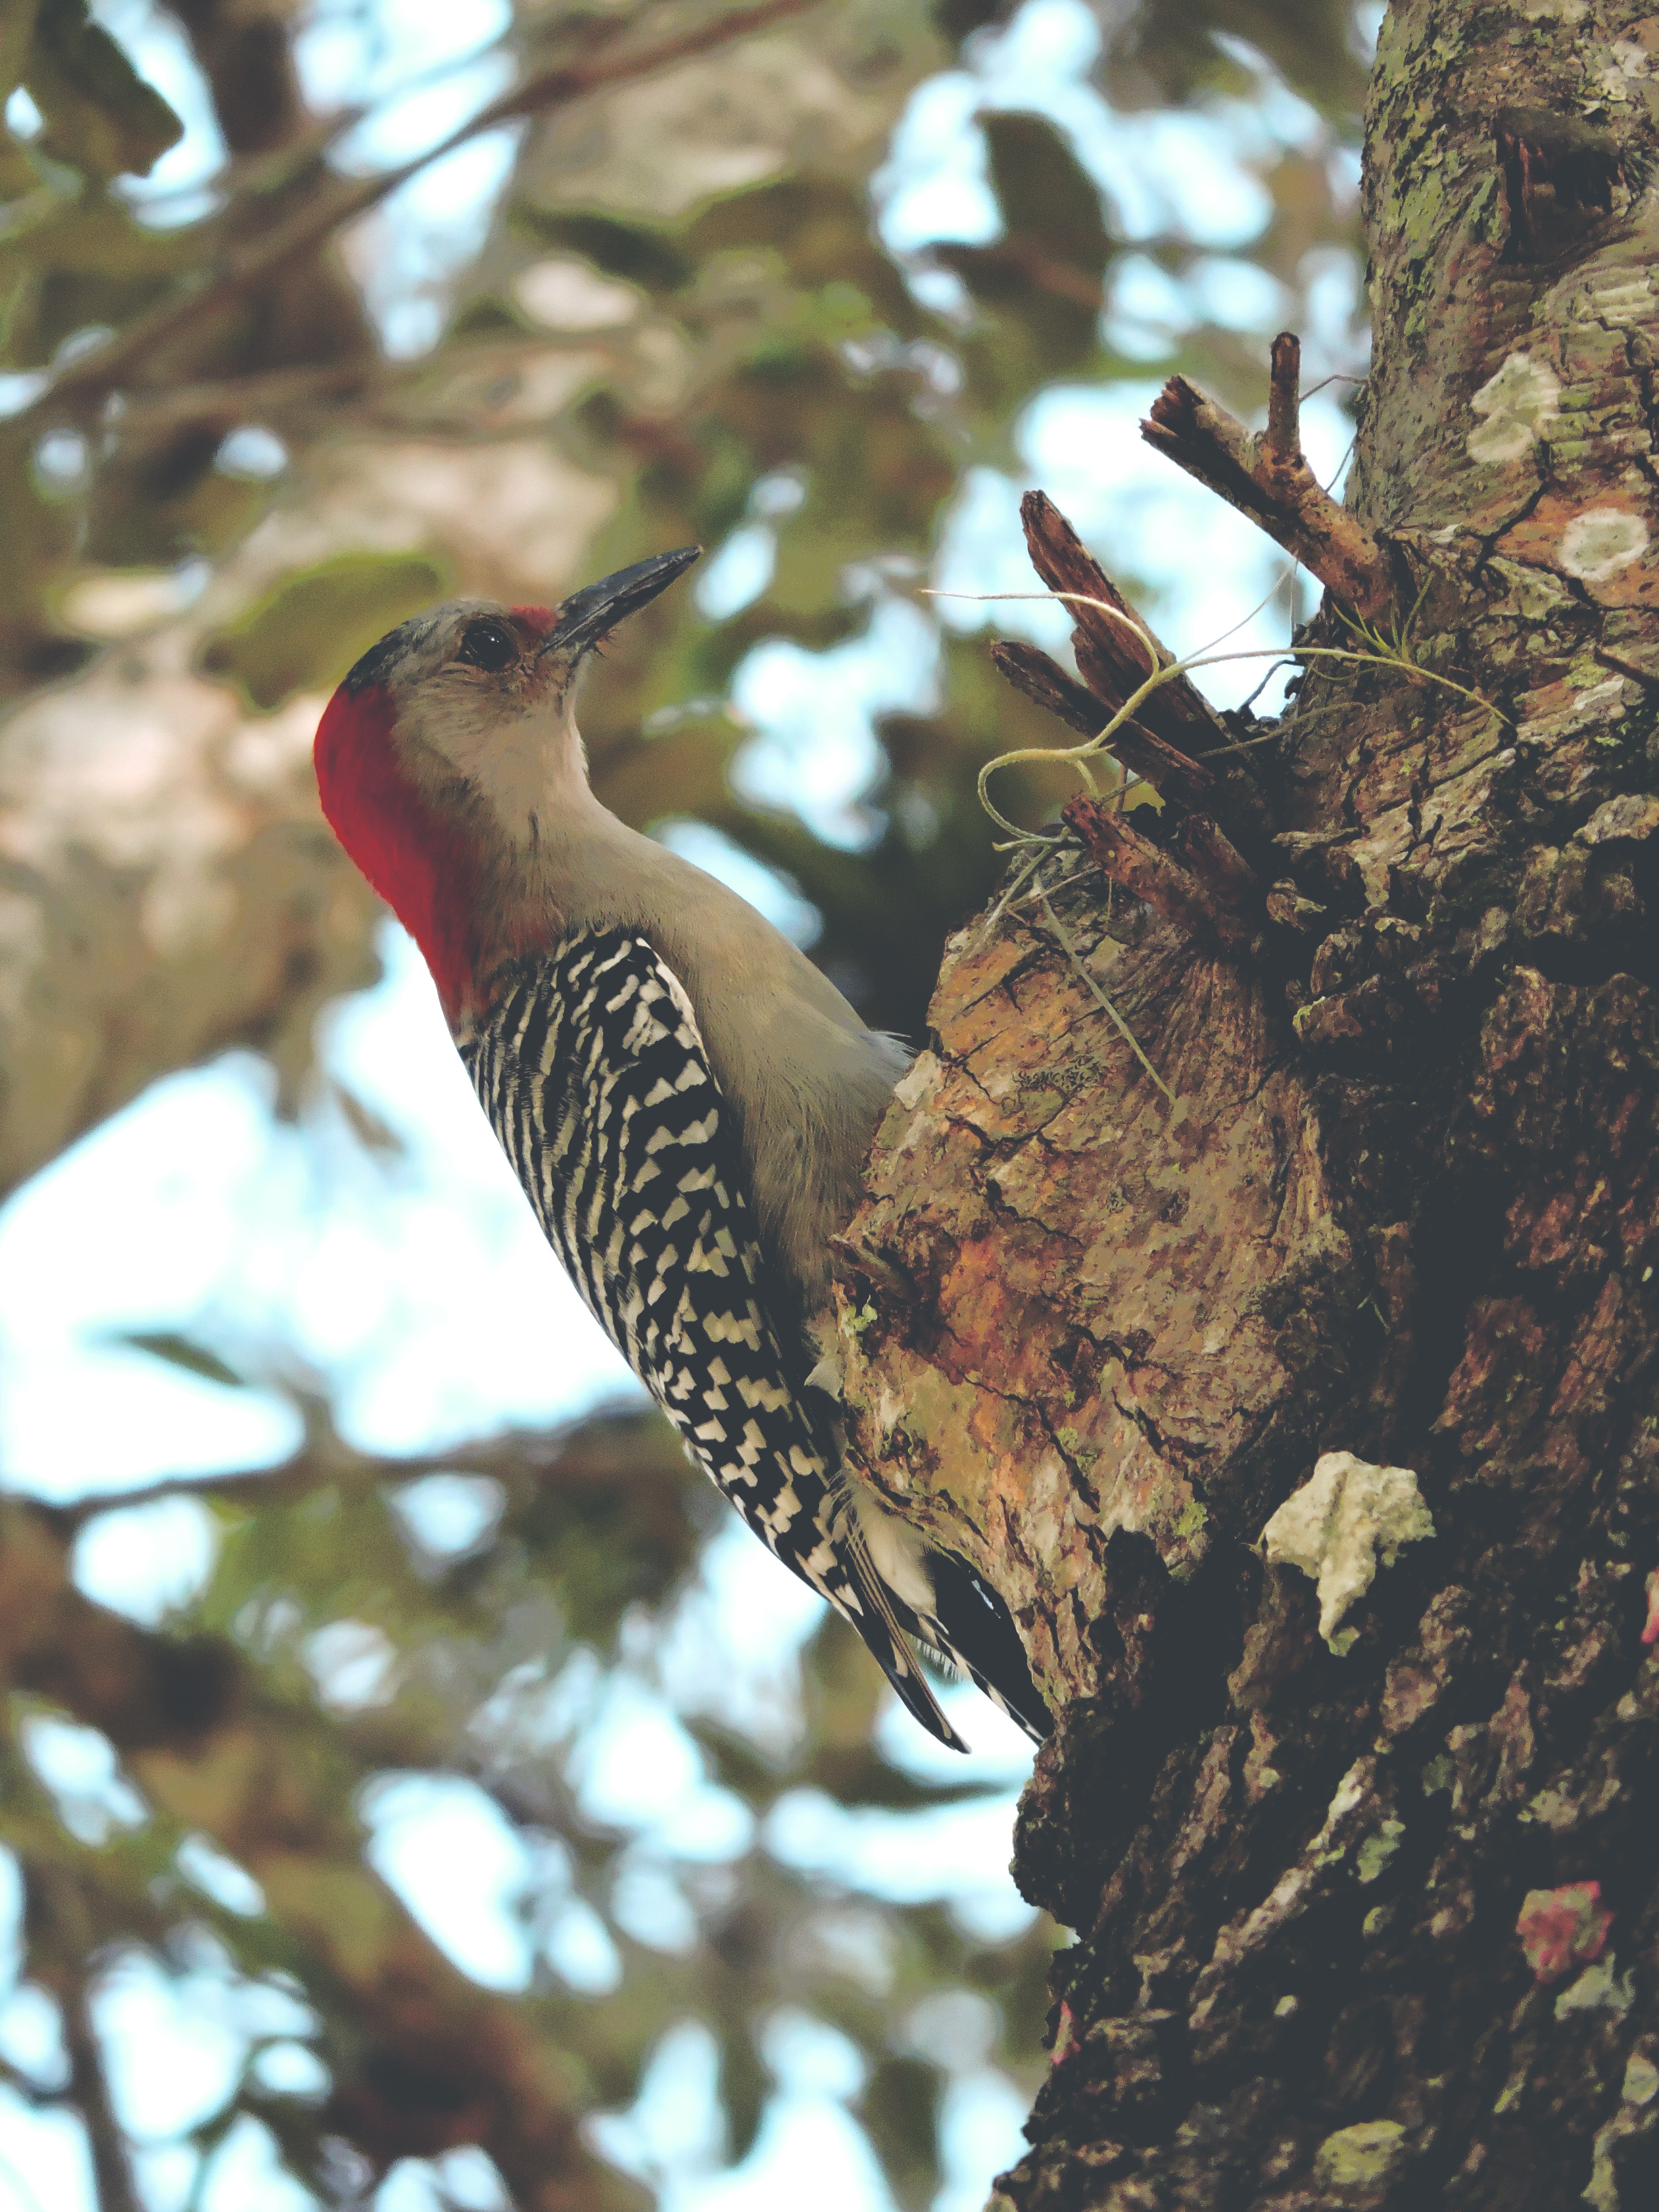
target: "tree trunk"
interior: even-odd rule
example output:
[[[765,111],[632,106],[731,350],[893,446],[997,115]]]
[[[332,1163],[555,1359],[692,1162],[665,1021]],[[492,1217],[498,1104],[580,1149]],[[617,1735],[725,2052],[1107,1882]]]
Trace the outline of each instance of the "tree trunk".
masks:
[[[848,1395],[854,1443],[890,1495],[989,1571],[1012,1602],[1060,1723],[1024,1799],[1015,1869],[1025,1893],[1079,1932],[1055,1962],[1053,2069],[1000,2201],[1023,2212],[1076,2208],[1644,2207],[1659,2201],[1659,1419],[1656,1419],[1656,937],[1659,550],[1653,543],[1656,200],[1646,188],[1659,87],[1659,25],[1619,0],[1520,0],[1509,9],[1402,0],[1383,27],[1368,120],[1365,190],[1377,343],[1346,512],[1322,501],[1297,448],[1293,343],[1279,343],[1268,430],[1255,440],[1177,379],[1148,434],[1290,546],[1329,587],[1309,674],[1280,732],[1236,754],[1179,682],[1149,695],[1120,751],[1161,788],[1161,815],[1073,805],[1070,842],[1003,914],[955,940],[933,1008],[936,1038],[878,1136],[867,1201],[844,1239]],[[1003,664],[1086,731],[1145,673],[1121,623],[1081,608],[1078,661],[1102,708],[1022,648]],[[1086,592],[1087,559],[1040,501],[1028,517],[1041,573]]]

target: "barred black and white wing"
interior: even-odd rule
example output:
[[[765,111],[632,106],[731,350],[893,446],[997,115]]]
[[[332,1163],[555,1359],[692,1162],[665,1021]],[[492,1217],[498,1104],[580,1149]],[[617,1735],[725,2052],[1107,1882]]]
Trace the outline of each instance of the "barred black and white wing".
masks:
[[[945,1743],[966,1749],[938,1707],[836,1480],[835,1443],[796,1389],[766,1306],[764,1276],[734,1118],[716,1083],[688,995],[647,939],[630,930],[577,931],[508,975],[487,1024],[462,1050],[480,1099],[548,1237],[590,1310],[673,1423],[690,1455],[776,1555],[854,1625],[911,1714]]]

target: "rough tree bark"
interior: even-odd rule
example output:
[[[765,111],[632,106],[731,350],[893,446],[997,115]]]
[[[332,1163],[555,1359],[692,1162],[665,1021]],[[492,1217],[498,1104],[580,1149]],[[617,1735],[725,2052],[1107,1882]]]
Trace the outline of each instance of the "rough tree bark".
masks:
[[[1091,2208],[1636,2207],[1659,2202],[1659,1408],[1656,1401],[1655,894],[1659,894],[1659,547],[1654,544],[1656,199],[1647,185],[1659,91],[1659,21],[1627,0],[1401,0],[1383,27],[1368,119],[1365,185],[1377,343],[1346,513],[1322,497],[1297,447],[1294,343],[1279,343],[1267,431],[1256,440],[1176,379],[1147,434],[1293,550],[1328,588],[1309,641],[1365,657],[1316,661],[1278,733],[1222,726],[1179,684],[1152,695],[1121,750],[1167,801],[1153,828],[1084,801],[1037,896],[956,939],[933,1008],[935,1038],[878,1137],[868,1199],[845,1237],[843,1328],[854,1441],[895,1499],[983,1563],[1012,1600],[1060,1723],[1024,1802],[1016,1875],[1079,1939],[1055,1960],[1053,2069],[999,2203],[1023,2212]],[[1120,624],[1079,610],[1080,687],[1024,647],[1003,649],[1004,670],[1078,728],[1097,728],[1146,671]],[[1110,594],[1057,515],[1033,500],[1027,523],[1038,570],[1057,587]],[[1108,1019],[1108,996],[1161,1084]]]

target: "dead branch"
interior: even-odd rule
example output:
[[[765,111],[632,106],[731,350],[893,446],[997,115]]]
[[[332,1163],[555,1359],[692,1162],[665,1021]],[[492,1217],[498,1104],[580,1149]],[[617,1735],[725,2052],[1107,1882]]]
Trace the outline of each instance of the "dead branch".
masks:
[[[29,1972],[57,1999],[61,2011],[64,2044],[70,2068],[67,2095],[81,2116],[87,2134],[99,2212],[143,2212],[127,2143],[112,2105],[106,2073],[90,2013],[87,1960],[96,1947],[94,1917],[75,1875],[66,1867],[30,1856],[23,1863],[31,1936]]]
[[[1095,736],[1156,671],[1171,669],[1174,659],[1112,584],[1065,518],[1041,492],[1033,490],[1022,501],[1022,518],[1032,566],[1051,589],[1066,594],[1076,621],[1072,642],[1086,690],[1035,647],[1006,641],[992,647],[993,660],[1007,679],[1079,732]],[[1221,818],[1233,837],[1261,854],[1273,831],[1268,805],[1250,760],[1222,718],[1183,674],[1170,673],[1138,703],[1133,720],[1113,735],[1110,753],[1168,799]],[[1225,887],[1237,870],[1223,869],[1222,898],[1237,896]],[[1208,766],[1203,757],[1222,757]]]
[[[405,430],[412,426],[478,441],[524,434],[525,419],[516,416],[486,432],[480,429],[481,416],[490,410],[447,403],[446,393],[513,374],[554,353],[578,351],[614,361],[617,351],[599,334],[544,330],[514,339],[453,348],[447,354],[436,375],[433,362],[346,361],[155,386],[132,386],[109,403],[111,414],[123,437],[160,435],[187,426],[217,425],[226,429],[252,420],[276,423],[326,408],[329,425],[337,434],[344,405],[355,409],[354,422]]]
[[[1076,681],[1037,647],[1021,641],[998,641],[989,648],[993,664],[1014,687],[1085,737],[1097,736],[1111,716],[1100,696]],[[1140,720],[1133,720],[1115,732],[1108,745],[1112,756],[1166,797],[1177,797],[1194,804],[1202,802],[1215,787],[1212,772],[1150,732]]]
[[[1187,936],[1210,947],[1242,951],[1254,934],[1244,917],[1229,907],[1214,881],[1206,881],[1134,828],[1125,816],[1081,793],[1067,802],[1061,813],[1110,879]],[[1212,831],[1241,869],[1243,864],[1218,832]]]
[[[190,383],[172,384],[155,390],[137,388],[112,404],[121,434],[155,434],[196,424],[215,424],[225,428],[325,401],[356,401],[372,388],[380,391],[409,380],[408,375],[372,362],[349,361]]]
[[[1175,659],[1124,600],[1065,518],[1041,491],[1031,491],[1022,501],[1022,521],[1031,562],[1040,577],[1053,590],[1082,596],[1067,603],[1076,624],[1073,641],[1080,672],[1091,690],[1114,712],[1158,669]],[[1221,718],[1183,675],[1161,684],[1137,709],[1138,719],[1168,746],[1192,759],[1230,739]],[[1090,599],[1102,602],[1115,614],[1085,603]],[[1137,630],[1151,641],[1150,654]]]
[[[1259,890],[1259,878],[1224,833],[1207,816],[1195,814],[1186,817],[1177,826],[1174,842],[1189,871],[1208,887],[1214,896],[1231,911],[1240,912]]]
[[[382,1456],[359,1451],[334,1430],[325,1404],[295,1393],[308,1428],[306,1441],[291,1457],[271,1465],[193,1477],[168,1477],[123,1491],[100,1492],[63,1505],[40,1509],[56,1532],[71,1537],[88,1522],[110,1510],[128,1510],[179,1497],[244,1502],[253,1510],[297,1501],[325,1485],[356,1490],[392,1489],[435,1473],[459,1470],[498,1480],[509,1493],[628,1492],[644,1501],[677,1504],[686,1480],[684,1462],[671,1435],[654,1413],[624,1406],[545,1428],[501,1431],[429,1453]],[[0,1512],[9,1501],[0,1490]]]
[[[1364,620],[1376,621],[1388,614],[1395,597],[1393,579],[1384,550],[1359,521],[1319,484],[1301,448],[1299,435],[1299,339],[1282,331],[1273,342],[1267,428],[1260,436],[1249,432],[1229,412],[1178,375],[1166,384],[1140,428],[1144,440],[1255,522],[1315,574],[1337,600]]]

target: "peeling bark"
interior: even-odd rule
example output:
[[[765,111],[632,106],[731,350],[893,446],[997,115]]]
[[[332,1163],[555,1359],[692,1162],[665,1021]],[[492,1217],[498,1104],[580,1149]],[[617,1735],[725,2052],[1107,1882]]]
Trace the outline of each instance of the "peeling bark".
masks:
[[[1370,656],[1315,661],[1276,742],[1250,750],[1268,819],[1240,826],[1239,932],[1227,945],[1160,886],[1206,848],[1204,798],[1171,778],[1147,854],[1115,831],[1047,862],[1053,904],[1027,896],[953,941],[932,1012],[935,1039],[877,1137],[867,1200],[843,1239],[850,1431],[873,1481],[1006,1592],[1059,1720],[1023,1803],[1015,1869],[1024,1891],[1079,1934],[1054,1966],[1053,2069],[998,2202],[1012,2212],[1407,2206],[1634,2212],[1659,2196],[1659,1653],[1643,1638],[1659,1542],[1659,1038],[1654,1018],[1659,586],[1653,415],[1659,205],[1646,180],[1659,105],[1659,22],[1616,0],[1530,0],[1509,9],[1404,0],[1384,25],[1368,121],[1365,191],[1378,341],[1340,543],[1364,568],[1369,641],[1328,608],[1305,641]],[[1435,1532],[1388,1550],[1328,1645],[1312,1573],[1262,1554],[1263,1528],[1328,1452],[1413,1482]],[[1078,691],[1024,661],[1014,678],[1081,728]],[[1103,994],[1175,1098],[1171,1105],[1101,1006]]]

